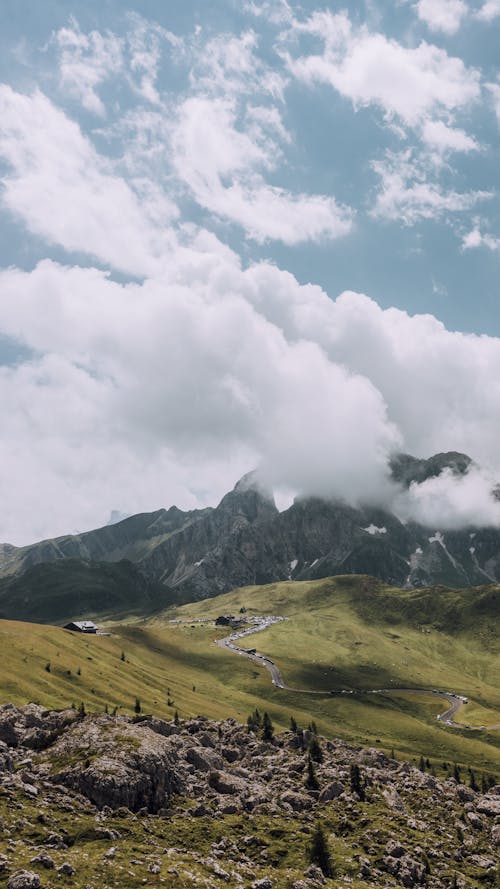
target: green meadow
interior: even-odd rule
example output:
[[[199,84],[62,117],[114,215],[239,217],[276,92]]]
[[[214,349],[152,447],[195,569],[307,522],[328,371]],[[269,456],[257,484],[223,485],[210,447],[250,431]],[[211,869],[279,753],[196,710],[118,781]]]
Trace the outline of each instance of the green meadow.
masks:
[[[84,704],[86,709],[133,714],[137,698],[142,712],[168,717],[202,714],[215,718],[233,717],[243,722],[254,708],[268,711],[277,727],[288,727],[291,715],[304,727],[314,720],[321,734],[340,737],[358,744],[376,746],[407,759],[428,757],[438,772],[444,763],[457,762],[481,771],[500,775],[500,731],[491,727],[500,725],[500,642],[497,589],[489,587],[455,591],[440,587],[429,590],[397,591],[369,578],[348,576],[318,581],[285,583],[239,589],[222,596],[169,610],[151,619],[107,626],[110,636],[81,636],[57,627],[0,620],[0,642],[2,653],[1,700],[22,703],[33,699],[50,708]],[[221,614],[238,614],[243,608],[245,616],[268,614],[283,615],[287,620],[242,641],[242,647],[254,647],[274,660],[294,692],[274,688],[267,671],[256,663],[218,647],[214,642],[228,631],[195,619],[213,619]],[[435,718],[446,707],[442,701],[426,693],[404,694],[397,687],[450,691],[465,695],[469,702],[456,717],[471,728],[447,727]],[[391,693],[376,695],[367,693],[373,688],[396,689]],[[356,693],[337,696],[329,693],[343,689]]]

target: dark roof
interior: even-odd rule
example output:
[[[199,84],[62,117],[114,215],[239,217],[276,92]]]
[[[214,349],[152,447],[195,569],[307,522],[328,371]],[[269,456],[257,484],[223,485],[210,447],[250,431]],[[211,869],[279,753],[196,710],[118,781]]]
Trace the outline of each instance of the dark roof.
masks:
[[[83,632],[93,630],[97,630],[97,627],[92,621],[84,620],[82,621],[73,621],[67,624],[64,628],[70,629],[75,628]]]

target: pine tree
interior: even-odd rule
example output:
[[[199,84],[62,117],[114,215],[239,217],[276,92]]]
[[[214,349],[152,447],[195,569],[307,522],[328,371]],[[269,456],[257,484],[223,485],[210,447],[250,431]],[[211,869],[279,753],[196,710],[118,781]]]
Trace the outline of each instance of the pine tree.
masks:
[[[307,774],[305,784],[306,788],[310,790],[319,790],[319,785],[313,760],[309,753],[307,763]]]
[[[318,740],[316,735],[313,735],[309,744],[308,748],[309,754],[314,762],[319,763],[323,763],[323,752],[320,744]]]
[[[179,725],[180,721],[179,716],[177,709],[176,708],[174,715],[174,723],[175,725]]]
[[[274,734],[274,729],[273,724],[267,712],[264,712],[262,725],[263,729],[262,737],[264,741],[269,742],[273,740]]]
[[[423,757],[422,755],[420,756],[419,767],[420,771],[425,772],[426,768],[425,762]]]
[[[326,835],[320,823],[317,821],[313,834],[311,844],[308,849],[308,859],[309,863],[319,867],[325,877],[333,877],[334,874]]]
[[[297,732],[297,727],[298,729],[297,723],[294,717],[292,715],[290,718],[290,730],[295,733]]]
[[[454,763],[453,777],[454,777],[457,782],[457,783],[461,783],[461,779],[460,768],[457,764],[458,763]]]
[[[472,790],[476,791],[480,790],[476,780],[474,773],[471,768],[470,773],[470,775],[469,784]]]
[[[134,710],[136,714],[140,714],[141,712],[141,703],[139,698],[137,696],[135,700]]]
[[[78,714],[80,718],[82,718],[86,715],[85,706],[84,702],[81,702],[79,705],[78,710]]]

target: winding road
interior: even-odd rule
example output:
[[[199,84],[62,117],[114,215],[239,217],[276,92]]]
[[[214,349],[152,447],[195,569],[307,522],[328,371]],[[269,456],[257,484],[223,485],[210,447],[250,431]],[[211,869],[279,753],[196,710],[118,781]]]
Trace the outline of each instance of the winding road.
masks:
[[[251,625],[245,629],[238,630],[223,638],[215,641],[217,645],[239,655],[246,657],[267,669],[271,676],[272,683],[278,688],[297,693],[311,695],[352,696],[371,695],[386,695],[399,693],[410,694],[425,694],[439,698],[449,705],[445,712],[437,715],[437,720],[443,724],[463,729],[482,730],[500,730],[500,725],[490,726],[472,726],[457,722],[455,716],[461,707],[469,701],[466,697],[459,694],[424,688],[411,688],[399,687],[385,688],[357,691],[346,689],[328,692],[294,688],[286,684],[280,671],[276,664],[267,656],[259,653],[253,648],[244,648],[238,644],[240,640],[253,634],[262,631],[275,624],[285,621],[285,617],[271,616],[255,617],[250,618]]]

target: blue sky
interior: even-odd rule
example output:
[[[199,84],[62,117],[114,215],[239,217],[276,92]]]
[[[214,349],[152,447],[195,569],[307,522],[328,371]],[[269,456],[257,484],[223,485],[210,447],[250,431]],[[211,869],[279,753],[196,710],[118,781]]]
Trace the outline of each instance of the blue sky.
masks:
[[[498,190],[500,75],[496,62],[500,25],[500,0],[401,0],[397,3],[233,2],[88,2],[5,0],[0,11],[0,350],[2,399],[6,407],[0,480],[9,509],[0,528],[0,538],[17,542],[103,523],[114,508],[126,513],[166,505],[196,506],[212,501],[254,464],[277,490],[388,500],[387,457],[396,448],[423,454],[454,448],[466,450],[490,473],[497,472],[499,339],[498,280],[500,229]],[[450,492],[447,514],[491,514],[486,475],[469,491]],[[399,510],[423,517],[437,497],[423,490]]]

